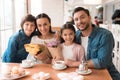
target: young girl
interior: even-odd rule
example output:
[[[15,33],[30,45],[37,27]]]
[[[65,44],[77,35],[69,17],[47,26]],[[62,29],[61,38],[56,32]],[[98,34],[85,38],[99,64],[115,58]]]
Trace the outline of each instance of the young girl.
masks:
[[[81,62],[84,57],[84,48],[82,46],[75,43],[75,29],[73,25],[69,23],[68,24],[64,24],[61,29],[61,39],[62,45],[61,43],[62,48],[62,52],[66,65],[70,67],[77,67],[76,62]]]
[[[35,33],[36,27],[35,17],[33,15],[29,14],[28,15],[27,14],[21,22],[21,29],[16,33],[10,37],[8,44],[8,46],[2,57],[2,61],[5,62],[11,62],[20,63],[24,58],[25,60],[28,54],[25,49],[24,46],[24,44],[30,43],[30,41],[32,37]]]

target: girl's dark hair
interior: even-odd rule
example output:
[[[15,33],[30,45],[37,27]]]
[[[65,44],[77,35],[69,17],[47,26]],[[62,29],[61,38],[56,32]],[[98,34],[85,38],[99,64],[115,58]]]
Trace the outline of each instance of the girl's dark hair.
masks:
[[[75,34],[76,32],[74,27],[71,23],[68,23],[64,24],[61,28],[60,33],[62,36],[62,34],[65,29],[69,29],[73,31]],[[64,41],[65,40],[61,37],[60,38],[60,42],[63,43]],[[77,36],[75,36],[73,42],[77,41],[75,40],[76,38],[75,37]]]
[[[51,23],[51,19],[50,18],[47,14],[43,13],[42,13],[36,16],[36,21],[37,23],[37,19],[43,18],[47,18],[49,22],[50,23]],[[53,32],[51,26],[50,27],[49,32],[52,33],[56,33],[54,32]],[[41,34],[38,29],[37,27],[38,35],[42,35]]]
[[[26,21],[33,22],[34,22],[36,28],[36,20],[34,16],[30,14],[27,14],[22,20],[20,25],[21,25],[22,30],[23,28],[23,26]]]
[[[82,7],[79,7],[75,8],[72,14],[74,16],[75,13],[80,11],[84,11],[89,17],[90,15],[90,14],[88,10],[89,9],[86,9]]]

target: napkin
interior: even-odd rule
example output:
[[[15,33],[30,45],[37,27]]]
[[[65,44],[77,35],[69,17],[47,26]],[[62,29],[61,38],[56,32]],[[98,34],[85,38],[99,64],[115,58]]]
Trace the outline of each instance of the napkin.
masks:
[[[78,75],[78,74],[74,72],[67,73],[61,72],[63,73],[58,73],[57,75],[60,80],[84,80],[84,77],[80,75]],[[67,77],[66,78],[66,76],[67,76]]]
[[[45,79],[49,79],[50,78],[50,74],[48,73],[42,72],[38,72],[40,73],[36,73],[31,77],[35,80],[42,80],[42,78]]]

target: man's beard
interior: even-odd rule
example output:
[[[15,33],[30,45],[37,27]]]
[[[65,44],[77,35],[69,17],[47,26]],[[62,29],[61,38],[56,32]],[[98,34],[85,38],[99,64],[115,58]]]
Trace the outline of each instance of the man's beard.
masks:
[[[84,31],[88,29],[89,25],[88,23],[84,29],[79,29],[80,31]]]

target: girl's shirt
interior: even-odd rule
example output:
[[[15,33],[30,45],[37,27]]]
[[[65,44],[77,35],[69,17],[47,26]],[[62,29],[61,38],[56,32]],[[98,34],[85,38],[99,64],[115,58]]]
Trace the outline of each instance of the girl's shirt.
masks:
[[[73,44],[69,46],[65,46],[64,43],[61,44],[62,48],[62,52],[64,59],[69,59],[77,61],[81,61],[83,59],[84,55],[85,52],[83,47],[81,45],[74,43]]]
[[[68,46],[64,45],[64,44],[63,42],[63,47],[62,51],[64,59],[67,59],[76,60],[73,54],[73,51],[72,50],[74,46],[74,44]]]
[[[32,34],[30,37],[26,36],[23,30],[19,30],[16,34],[12,35],[9,40],[7,49],[5,51],[2,57],[2,62],[10,62],[21,63],[21,62],[24,58],[25,60],[28,54],[25,49],[24,46],[24,44],[30,43],[30,41],[32,37]]]

